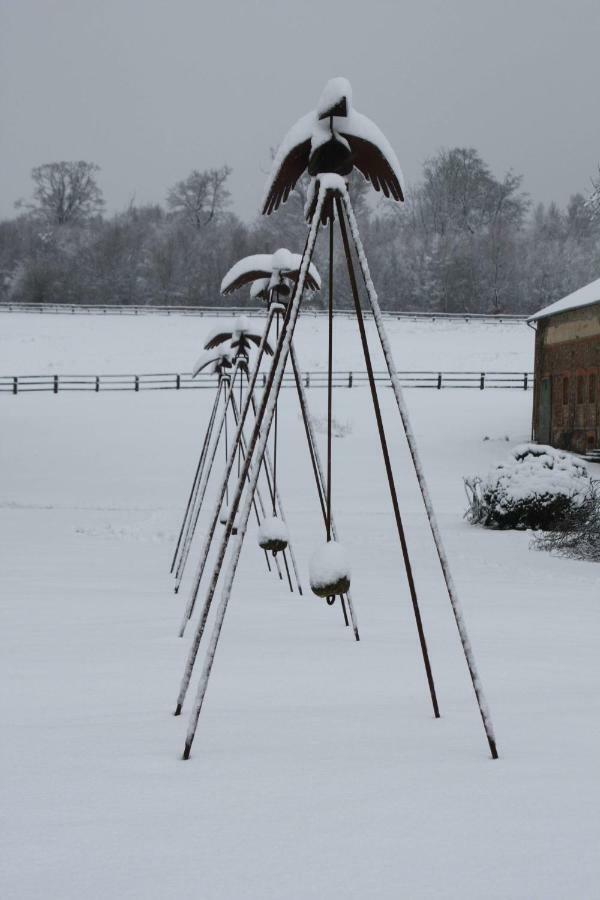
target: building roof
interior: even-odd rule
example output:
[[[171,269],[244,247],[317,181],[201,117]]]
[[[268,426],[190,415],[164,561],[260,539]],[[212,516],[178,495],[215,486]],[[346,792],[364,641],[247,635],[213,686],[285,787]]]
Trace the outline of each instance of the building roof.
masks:
[[[582,307],[600,303],[600,278],[599,278],[562,299],[540,310],[531,316],[528,320],[530,322]]]

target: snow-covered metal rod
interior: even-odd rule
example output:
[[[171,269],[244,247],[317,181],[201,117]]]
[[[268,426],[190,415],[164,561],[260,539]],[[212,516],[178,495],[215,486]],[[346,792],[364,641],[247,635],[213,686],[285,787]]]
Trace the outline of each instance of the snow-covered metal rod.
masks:
[[[325,490],[325,481],[323,468],[313,424],[308,405],[308,401],[301,376],[301,371],[296,354],[293,342],[290,348],[290,357],[295,378],[301,409],[309,445],[309,450],[313,456],[319,482],[317,486],[320,492],[320,499],[324,513],[326,519],[324,502]],[[356,641],[360,640],[356,615],[349,590],[346,595],[354,633]],[[338,542],[338,535],[333,514],[331,511],[331,532],[334,540]]]
[[[203,480],[200,488],[191,526],[185,542],[176,572],[175,593],[178,593],[179,588],[187,561],[201,510],[218,447],[226,419],[230,398],[235,388],[235,377],[240,363],[235,364],[229,385],[226,391],[222,414],[220,418],[215,440],[211,449],[209,461],[203,475]]]
[[[420,458],[418,449],[400,384],[388,337],[385,329],[376,291],[371,278],[369,268],[347,189],[344,185],[342,197],[362,274],[391,382],[423,500],[459,634],[487,739],[493,759],[498,759],[498,754],[493,726],[489,709],[478,672],[461,605],[452,576]]]
[[[180,637],[184,633],[187,621],[191,618],[195,605],[201,581],[208,557],[210,548],[226,492],[229,478],[236,459],[237,448],[242,436],[245,421],[249,410],[261,363],[274,315],[274,310],[269,310],[264,332],[259,346],[255,365],[236,429],[235,435],[217,495],[209,527],[206,534],[201,557],[196,571],[193,585],[180,629]],[[193,639],[182,681],[176,707],[175,715],[179,714],[183,703],[210,608],[211,598],[207,597]],[[244,484],[240,477],[238,483]]]
[[[179,550],[182,544],[182,540],[187,533],[191,519],[191,513],[194,508],[210,440],[223,387],[223,378],[220,377],[204,439],[201,451],[187,503],[177,542],[173,556],[170,571],[172,574],[178,561]]]
[[[264,460],[266,476],[270,492],[272,492],[274,483],[273,478],[273,465],[268,447],[267,445],[265,452]],[[288,546],[296,583],[299,594],[303,594],[296,557],[291,540],[289,540]],[[279,514],[287,528],[287,523],[278,487],[275,484],[275,498],[277,503]],[[254,395],[252,397],[252,406],[255,417],[256,415],[256,401]]]
[[[255,495],[253,502],[258,528],[261,524],[256,501],[258,501],[258,507],[263,518],[266,518],[266,512],[259,485],[257,484]],[[239,410],[233,393],[231,397],[232,408],[234,417],[234,422],[237,428],[239,417]],[[243,431],[242,433],[240,445],[242,456],[244,458],[247,448]],[[278,559],[277,555],[274,555],[274,561],[280,580],[284,580]],[[265,549],[264,553],[267,564],[268,570],[271,571],[271,567],[268,554]],[[290,590],[292,590],[292,586],[290,582]],[[185,629],[185,621],[182,628]],[[271,487],[268,485],[269,493]]]
[[[256,452],[256,458],[252,473],[252,481],[248,488],[229,560],[215,622],[189,723],[183,758],[188,759],[190,754],[215,655],[237,568],[249,517],[251,500],[258,476],[270,429],[298,314],[308,268],[313,252],[318,230],[326,188],[321,184],[316,205],[303,254],[299,275],[292,301],[288,310],[269,377],[270,384],[264,390],[244,465],[245,471],[236,488],[225,533],[222,539],[209,588],[209,595],[214,593],[227,547],[227,542],[241,499],[244,480]]]

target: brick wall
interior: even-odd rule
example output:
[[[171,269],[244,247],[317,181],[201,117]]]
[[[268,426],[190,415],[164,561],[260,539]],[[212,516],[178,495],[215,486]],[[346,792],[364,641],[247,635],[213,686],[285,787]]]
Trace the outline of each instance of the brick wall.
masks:
[[[534,438],[538,440],[540,417],[540,390],[542,379],[551,378],[551,442],[553,446],[583,452],[594,447],[600,447],[600,303],[539,321],[537,326],[535,360],[535,380],[533,423]]]

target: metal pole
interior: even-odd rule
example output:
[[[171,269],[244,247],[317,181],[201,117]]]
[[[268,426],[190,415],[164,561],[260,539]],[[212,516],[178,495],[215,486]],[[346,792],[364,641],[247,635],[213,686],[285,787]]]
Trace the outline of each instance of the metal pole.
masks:
[[[189,758],[219,639],[233,584],[249,516],[251,495],[257,481],[261,463],[274,413],[275,405],[282,381],[286,360],[298,315],[308,267],[312,256],[318,231],[325,190],[321,184],[315,210],[303,252],[299,275],[292,301],[288,307],[281,334],[255,423],[244,466],[247,474],[255,452],[257,457],[252,473],[252,482],[248,489],[229,561],[215,622],[190,720],[183,757]],[[214,594],[221,569],[223,565],[228,541],[241,499],[243,483],[239,480],[231,506],[229,519],[219,548],[207,598],[209,602]],[[188,659],[178,706],[179,712],[190,679],[198,646]]]
[[[189,531],[180,556],[179,563],[176,570],[176,576],[175,593],[179,593],[178,592],[196,528],[213,465],[220,439],[224,426],[229,402],[229,398],[234,389],[234,384],[237,367],[234,366],[231,380],[227,389],[222,415],[221,415],[215,441],[211,450],[208,465],[203,474],[203,480],[199,491],[198,498],[192,519],[192,525]]]
[[[435,718],[440,716],[435,688],[416,590],[397,494],[377,392],[356,279],[354,270],[341,200],[336,196],[336,204],[353,297],[374,409],[391,499],[407,577],[412,604]]]
[[[217,390],[205,434],[204,440],[186,507],[171,565],[170,572],[172,573],[176,564],[182,540],[192,507],[195,501],[210,440],[219,402],[223,388],[223,379],[220,377]]]
[[[343,195],[343,201],[357,253],[359,263],[394,393],[423,500],[437,553],[443,574],[482,721],[492,758],[497,760],[498,754],[493,725],[489,709],[478,672],[461,605],[454,583],[432,503],[399,380],[390,345],[384,325],[376,291],[373,284],[351,203],[346,189]]]
[[[301,375],[301,370],[297,358],[293,341],[290,348],[290,356],[303,420],[314,474],[325,528],[327,524],[327,515],[325,499],[325,482],[322,463],[320,458],[316,436]],[[350,613],[355,639],[360,641],[358,626],[350,591],[348,591],[346,597]],[[334,540],[338,540],[337,530],[332,512],[331,519],[331,532]],[[342,601],[342,610],[344,606]]]
[[[266,479],[271,495],[274,493],[277,503],[278,513],[287,528],[287,520],[284,511],[279,489],[273,482],[273,464],[270,454],[269,449],[267,444],[263,462]],[[297,588],[300,595],[304,594],[303,593],[297,562],[291,539],[289,540],[288,546]],[[253,391],[251,397],[252,408],[256,418],[256,399]],[[246,370],[246,377],[249,377]]]
[[[192,615],[210,548],[226,491],[228,480],[236,459],[237,445],[241,439],[242,431],[251,403],[251,399],[258,375],[273,318],[273,312],[269,310],[264,333],[259,347],[255,366],[236,430],[236,433],[218,492],[209,527],[206,533],[201,557],[195,574],[194,581],[182,623],[181,634],[185,628],[185,623]],[[192,647],[196,646],[196,654],[201,639],[210,606],[205,604],[197,629]],[[241,483],[241,475],[237,484]],[[178,701],[178,710],[181,705]]]

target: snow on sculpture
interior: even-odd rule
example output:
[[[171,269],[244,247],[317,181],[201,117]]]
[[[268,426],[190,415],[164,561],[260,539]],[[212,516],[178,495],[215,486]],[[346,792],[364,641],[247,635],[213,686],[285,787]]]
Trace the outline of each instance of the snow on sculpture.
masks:
[[[347,592],[350,587],[350,565],[347,553],[341,544],[334,541],[329,541],[315,551],[311,557],[309,564],[309,575],[311,590],[318,596],[322,598],[334,597]]]
[[[306,285],[310,286],[310,268],[320,225],[329,222],[328,339],[328,425],[327,478],[325,482],[312,431],[306,423],[307,407],[301,403],[327,534],[327,543],[314,555],[311,567],[311,586],[316,593],[324,591],[329,603],[336,599],[333,592],[350,586],[350,570],[343,550],[336,545],[331,496],[332,442],[334,224],[338,222],[348,273],[390,495],[434,716],[440,715],[425,634],[375,379],[352,252],[356,257],[406,438],[492,758],[499,758],[493,726],[422,467],[377,298],[347,188],[346,178],[355,166],[375,189],[398,201],[403,201],[402,173],[392,147],[374,123],[353,109],[350,83],[342,77],[328,81],[316,109],[300,119],[288,133],[278,150],[266,188],[262,212],[268,214],[285,202],[300,176],[307,170],[313,181],[306,213],[310,226],[289,304],[273,303],[271,290],[265,340],[274,315],[285,309],[284,327],[277,331],[277,345],[261,398],[246,456],[232,498],[227,525],[216,555],[202,620],[194,635],[179,692],[175,714],[180,714],[188,689],[209,610],[223,569],[222,590],[190,720],[182,759],[189,759],[238,565],[258,475],[272,424],[276,419],[277,402],[289,355],[298,381],[292,341]],[[263,257],[246,258],[239,270],[227,274],[223,292],[270,276]],[[349,593],[347,598],[355,636],[360,639]],[[238,532],[228,555],[228,545],[234,523]],[[282,252],[276,262],[285,260]]]
[[[257,281],[261,282],[260,291],[265,289],[264,281],[268,282],[266,286],[267,292],[277,287],[280,294],[289,294],[289,288],[285,281],[296,282],[299,275],[302,257],[284,248],[281,248],[272,254],[258,254],[245,257],[238,261],[227,273],[224,277],[221,284],[221,294],[228,295],[241,287]],[[306,285],[313,291],[319,290],[321,285],[320,276],[315,266],[311,263],[307,275]]]
[[[355,167],[376,190],[401,202],[404,198],[403,175],[396,155],[387,138],[373,122],[352,107],[352,87],[346,78],[338,77],[327,82],[316,109],[302,117],[286,134],[274,159],[265,190],[262,206],[263,213],[268,215],[285,202],[301,175],[306,171],[313,177],[326,173],[348,176]]]
[[[285,550],[289,542],[289,533],[286,525],[278,516],[273,516],[263,520],[258,532],[258,543],[261,548],[265,550],[271,551],[274,555],[278,552]]]

